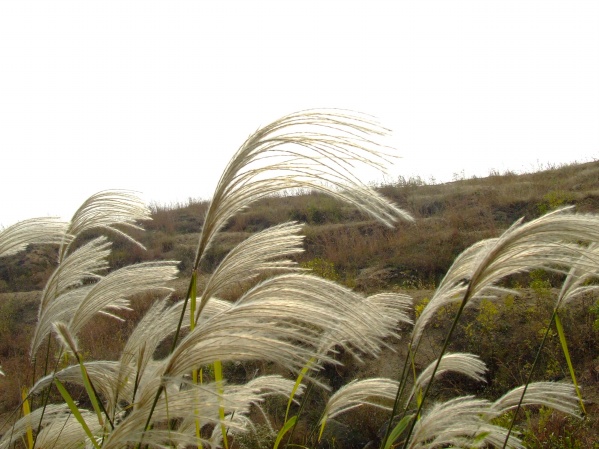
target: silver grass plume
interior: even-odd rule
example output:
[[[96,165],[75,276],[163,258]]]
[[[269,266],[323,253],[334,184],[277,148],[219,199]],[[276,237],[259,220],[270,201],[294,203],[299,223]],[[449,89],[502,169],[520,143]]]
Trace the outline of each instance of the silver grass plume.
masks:
[[[367,165],[384,171],[389,157],[367,136],[385,134],[387,130],[374,123],[369,117],[337,111],[309,110],[288,115],[258,130],[247,139],[229,163],[220,179],[207,212],[199,242],[194,268],[198,267],[202,257],[210,246],[213,238],[232,216],[258,199],[289,189],[298,188],[307,188],[322,192],[354,205],[390,227],[400,218],[411,220],[410,215],[385,199],[374,190],[361,183],[353,173],[357,165]]]
[[[48,217],[46,218],[35,218],[21,221],[6,228],[0,231],[0,257],[8,256],[19,252],[25,249],[29,244],[61,244],[65,239],[70,242],[70,237],[66,236],[68,224],[56,218]]]
[[[579,416],[579,410],[578,399],[573,384],[568,383],[548,382],[531,382],[526,388],[526,392],[523,399],[522,405],[534,405],[552,408],[573,416]],[[525,387],[521,386],[511,390],[493,403],[489,411],[490,418],[494,418],[508,411],[517,407]]]
[[[321,355],[318,351],[327,335],[327,328],[334,327],[344,337],[340,342],[350,341],[364,353],[379,350],[383,336],[369,332],[363,333],[363,329],[374,328],[379,324],[380,314],[370,308],[356,307],[360,302],[351,300],[360,296],[332,282],[312,276],[296,274],[287,274],[270,278],[251,289],[227,310],[199,322],[194,330],[185,337],[166,360],[159,378],[176,378],[184,375],[192,370],[218,360],[269,360],[298,373],[313,356],[321,360],[312,367],[316,370],[320,363],[328,362],[335,363],[330,357]],[[138,401],[153,399],[143,395]]]
[[[53,322],[68,322],[71,316],[73,308],[77,307],[91,289],[91,285],[83,286],[84,281],[99,281],[102,277],[99,273],[109,268],[106,258],[110,253],[110,244],[103,235],[87,243],[66,256],[53,272],[43,289],[38,310],[38,319],[31,342],[30,355],[34,359],[37,350],[47,335],[51,333]]]
[[[38,320],[40,319],[49,303],[60,295],[73,288],[81,286],[84,281],[94,280],[98,280],[102,277],[99,273],[108,269],[109,265],[106,259],[110,253],[110,244],[105,236],[100,236],[87,243],[68,255],[54,271],[48,280],[42,292],[38,314]]]
[[[261,274],[269,273],[298,271],[297,264],[284,258],[303,252],[302,244],[303,236],[299,235],[302,226],[295,223],[284,223],[264,230],[254,234],[237,245],[228,253],[209,277],[200,298],[196,319],[198,319],[205,305],[210,298],[218,296],[229,286],[241,284],[256,277]]]
[[[94,286],[92,285],[88,285],[67,291],[48,304],[39,318],[31,342],[30,353],[31,359],[35,358],[37,352],[41,345],[52,332],[54,323],[59,322],[68,323],[74,312]]]
[[[140,400],[130,414],[126,416],[104,442],[104,448],[118,448],[130,443],[137,443],[143,433],[143,442],[153,447],[175,443],[180,444],[195,444],[195,418],[203,424],[220,424],[219,407],[222,405],[229,416],[248,415],[252,405],[259,407],[266,397],[272,395],[288,396],[293,388],[294,382],[277,376],[264,376],[255,379],[244,385],[226,386],[222,395],[218,393],[218,388],[215,383],[197,385],[184,378],[177,379],[177,382],[170,382],[171,387],[178,384],[178,388],[170,388],[167,393],[167,399],[158,402],[154,410],[153,423],[165,423],[170,420],[179,420],[181,425],[167,433],[150,430],[142,432],[152,401]],[[223,423],[234,432],[243,432],[247,430],[245,420],[227,420]]]
[[[214,383],[197,386],[182,377],[177,383],[171,382],[167,393],[168,407],[163,401],[159,406],[155,416],[155,423],[164,422],[168,419],[179,419],[180,423],[167,439],[165,434],[152,432],[144,436],[144,441],[151,444],[171,442],[189,441],[195,434],[195,419],[199,418],[203,424],[219,422],[218,410],[220,402],[218,392]],[[275,375],[258,377],[244,385],[225,385],[223,401],[228,412],[232,412],[240,417],[248,414],[251,406],[256,406],[261,412],[261,405],[267,396],[276,395],[288,397],[294,385],[293,381]],[[118,446],[119,442],[134,441],[138,438],[149,408],[148,401],[142,401],[134,406],[133,413],[119,418],[119,425],[111,436],[107,447]],[[118,362],[100,361],[98,362],[85,362],[86,369],[98,392],[105,398],[110,395],[118,371]],[[57,373],[56,377],[62,382],[83,385],[80,366],[74,365]],[[31,392],[39,392],[52,382],[54,376],[50,375],[39,381]],[[237,420],[226,424],[237,432],[245,431],[247,422]],[[302,393],[303,387],[296,392],[297,396]],[[199,404],[202,413],[197,413]],[[117,410],[117,416],[123,411]]]
[[[424,412],[422,418],[416,421],[413,432],[406,447],[411,448],[463,447],[486,447],[490,445],[496,447],[502,447],[508,434],[508,429],[493,424],[492,420],[517,407],[521,397],[524,386],[520,386],[510,391],[493,403],[486,400],[476,399],[471,396],[455,398],[443,403],[434,404],[430,409]],[[549,407],[577,417],[578,407],[577,397],[573,385],[569,384],[549,382],[536,382],[528,385],[523,404],[529,406],[544,406]],[[511,448],[523,448],[517,437],[509,436],[506,447]]]
[[[266,398],[270,396],[280,396],[284,398],[289,398],[295,383],[278,375],[264,375],[253,379],[243,385],[225,385],[223,394],[226,398],[226,402],[240,404],[244,404],[243,407],[238,407],[234,416],[231,413],[225,421],[232,420],[233,416],[242,417],[247,416],[252,406],[263,415],[267,424],[269,420],[262,406]],[[179,431],[186,432],[195,433],[195,424],[196,420],[193,413],[189,413],[183,420],[178,428]],[[246,431],[251,422],[243,421],[232,427],[238,431]],[[296,403],[295,397],[299,396],[303,394],[304,386],[300,385],[293,398]],[[220,418],[216,416],[210,421],[217,422]]]
[[[225,416],[225,422],[231,422],[235,421],[236,427],[228,428],[229,434],[236,436],[239,434],[250,432],[257,432],[254,424],[250,418],[244,415],[237,414],[237,415],[230,414]],[[221,428],[218,426],[214,426],[211,436],[207,443],[208,447],[215,449],[224,447],[223,442],[223,437]],[[274,436],[276,433],[272,428],[269,421],[266,419],[266,424],[269,428],[270,433]],[[237,426],[243,429],[243,431],[237,430]]]
[[[348,333],[346,322],[341,322],[336,326],[332,323],[326,331],[321,345],[318,350],[318,354],[325,355],[332,351],[336,345],[340,345],[359,362],[362,362],[362,355],[377,357],[383,347],[394,351],[393,346],[387,343],[387,339],[392,338],[399,339],[398,327],[401,323],[411,325],[412,321],[408,314],[412,307],[412,298],[407,295],[394,293],[380,293],[366,297],[362,297],[354,293],[348,296],[348,305],[358,314],[362,314],[364,318],[360,321],[356,321],[355,326],[362,324],[359,328],[355,328]]]
[[[420,448],[425,449],[430,449],[446,447],[462,448],[484,448],[490,446],[501,447],[507,435],[507,429],[490,423],[485,418],[490,406],[488,401],[475,398],[471,396],[466,396],[452,399],[443,403],[434,404],[430,409],[423,413],[421,419],[417,420],[406,447],[412,449]],[[524,449],[518,439],[511,436],[506,447]]]
[[[498,238],[483,241],[474,245],[457,258],[443,280],[439,288],[414,325],[412,340],[415,347],[418,343],[424,328],[440,307],[452,302],[463,301],[467,303],[473,298],[498,290],[495,284],[501,279],[512,274],[538,269],[566,272],[572,267],[577,267],[582,270],[596,270],[599,259],[597,252],[589,249],[588,244],[599,240],[599,221],[598,216],[572,213],[571,208],[562,208],[526,223],[520,220],[515,223]]]
[[[129,303],[128,298],[136,294],[148,291],[171,291],[163,285],[168,281],[174,279],[177,271],[175,262],[164,261],[166,262],[150,262],[127,266],[113,272],[102,278],[95,284],[67,291],[52,301],[41,316],[36,327],[32,341],[31,351],[32,357],[44,339],[52,330],[53,322],[66,322],[70,332],[74,337],[95,315],[99,313],[119,319],[115,312],[129,309]]]
[[[73,334],[77,334],[88,321],[97,313],[115,317],[114,312],[122,309],[129,310],[128,298],[139,293],[151,291],[172,291],[172,289],[165,286],[166,282],[175,279],[178,271],[176,262],[168,261],[141,263],[124,267],[110,273],[93,286],[82,303],[75,309],[69,324],[70,329]]]
[[[587,267],[575,266],[571,268],[562,286],[556,302],[556,309],[562,308],[577,298],[583,295],[595,292],[599,290],[599,286],[590,284],[588,282],[599,277],[599,262],[597,262],[593,270]],[[599,243],[594,243],[588,246],[588,252],[582,253],[581,258],[588,258],[588,254],[594,254],[594,260],[599,261],[599,248]],[[586,264],[580,264],[583,266]]]
[[[320,423],[363,405],[369,405],[387,410],[391,410],[399,385],[397,381],[384,378],[374,378],[357,381],[353,381],[342,387],[332,395],[327,404]],[[486,371],[486,365],[476,356],[471,354],[456,353],[444,355],[435,377],[439,376],[448,371],[459,373],[478,381],[484,381],[483,375]],[[426,368],[418,377],[412,391],[405,404],[405,410],[418,388],[423,388],[430,380],[434,363]]]
[[[49,423],[41,429],[40,433],[37,435],[35,447],[40,448],[78,449],[91,446],[88,438],[80,423],[70,414],[61,416]],[[80,410],[80,413],[93,434],[100,437],[102,428],[98,423],[95,414],[86,410]]]
[[[297,372],[314,356],[320,362],[313,365],[316,370],[322,362],[336,363],[321,352],[323,341],[329,346],[335,342],[346,346],[350,344],[362,353],[376,354],[384,343],[383,339],[393,334],[398,320],[410,321],[405,312],[411,300],[403,295],[383,294],[365,298],[330,281],[305,274],[284,274],[265,280],[248,291],[234,303],[224,303],[213,298],[209,301],[194,330],[185,337],[170,356],[162,362],[162,368],[153,365],[152,371],[141,369],[148,381],[141,382],[135,401],[135,416],[145,418],[142,410],[147,411],[154,398],[156,389],[163,383],[167,385],[180,384],[191,370],[216,361],[259,359],[270,360]],[[148,342],[151,349],[143,354],[151,354],[156,344],[151,335],[156,330],[172,329],[161,317],[173,324],[182,307],[179,303],[167,309],[156,306],[150,310],[151,319],[141,321],[131,337],[124,352],[129,360],[126,364],[129,378],[135,365],[132,355],[143,347],[142,342]],[[168,394],[169,400],[175,394],[171,390]],[[335,329],[334,336],[329,332],[331,328]]]
[[[88,230],[95,229],[107,230],[124,238],[144,249],[143,245],[127,233],[126,230],[144,230],[137,223],[138,221],[151,220],[150,208],[133,192],[124,190],[106,190],[93,195],[86,200],[74,214],[69,224],[67,233],[72,236],[77,236]],[[68,244],[61,248],[60,261],[68,250]]]
[[[79,350],[78,343],[66,324],[61,322],[55,322],[52,327],[56,336],[57,340],[65,350],[74,355],[78,358]]]
[[[318,339],[317,354],[325,354],[333,344],[339,344],[349,349],[364,354],[376,355],[384,344],[383,339],[394,334],[397,321],[410,319],[402,312],[406,306],[403,296],[395,296],[394,316],[389,314],[390,307],[389,296],[375,296],[369,299],[333,282],[319,277],[302,274],[285,274],[268,279],[258,285],[244,294],[226,314],[241,313],[253,322],[278,323],[290,330],[296,326],[306,337],[313,335]]]
[[[105,398],[107,402],[111,402],[114,385],[117,379],[119,364],[115,361],[88,361],[83,363],[89,376],[93,380],[95,389]],[[51,385],[55,378],[59,379],[62,383],[67,383],[84,387],[84,382],[82,376],[81,368],[77,363],[43,377],[39,379],[31,389],[30,394],[38,394]],[[112,407],[109,411],[115,410]]]
[[[175,331],[183,306],[183,300],[169,306],[162,300],[154,304],[139,322],[128,339],[122,353],[118,368],[118,378],[111,384],[112,390],[110,397],[120,399],[132,404],[134,400],[133,395],[134,382],[137,377],[138,390],[143,392],[151,379],[155,376],[155,371],[159,365],[152,357],[160,344]],[[200,323],[217,313],[221,313],[231,307],[231,303],[212,298],[203,312]],[[184,330],[189,329],[189,309],[184,318]],[[108,408],[112,409],[113,404]]]
[[[46,406],[45,411],[41,408],[34,410],[29,414],[19,419],[0,439],[0,449],[8,449],[16,442],[24,438],[28,429],[35,428],[41,420],[42,431],[47,428],[49,428],[44,441],[52,441],[49,436],[53,433],[54,439],[59,438],[60,429],[66,421],[73,418],[67,404],[50,404]],[[94,426],[95,419],[86,420],[92,429],[100,430]],[[91,418],[92,414],[83,409],[79,411],[86,417]],[[76,440],[80,446],[85,442],[77,437]],[[38,444],[35,447],[45,447]],[[55,447],[55,445],[49,445],[48,447]]]
[[[330,397],[324,410],[320,424],[339,415],[359,407],[367,405],[390,411],[399,385],[397,381],[385,378],[371,378],[363,380],[355,380],[343,386]]]
[[[476,381],[485,382],[484,375],[487,370],[485,363],[476,355],[467,353],[446,353],[441,357],[441,361],[435,374],[435,379],[447,372],[458,373],[466,376]],[[405,406],[407,407],[418,389],[424,389],[431,380],[431,377],[437,361],[435,361],[426,367],[418,376],[411,392],[406,401]]]

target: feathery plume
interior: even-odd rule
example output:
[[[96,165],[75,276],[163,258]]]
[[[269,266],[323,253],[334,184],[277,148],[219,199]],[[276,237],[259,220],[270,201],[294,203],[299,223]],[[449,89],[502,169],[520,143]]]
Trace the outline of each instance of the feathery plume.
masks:
[[[72,239],[67,233],[68,224],[54,217],[42,218],[44,217],[25,220],[14,224],[0,231],[0,257],[8,256],[19,252],[25,249],[29,244],[60,244],[64,241],[68,242]]]
[[[117,378],[118,368],[118,362],[114,361],[88,361],[83,363],[89,376],[93,380],[94,386],[102,396],[109,400],[112,396],[113,387]],[[30,394],[38,394],[53,383],[54,378],[58,378],[63,383],[67,383],[77,385],[84,386],[81,368],[78,364],[71,365],[63,369],[40,378],[30,390]]]
[[[70,416],[69,407],[65,404],[48,404],[45,409],[39,408],[24,416],[15,422],[11,428],[11,430],[6,432],[0,439],[0,449],[6,449],[12,446],[14,442],[21,440],[25,435],[28,429],[35,428],[41,420],[42,429],[57,422],[62,422]],[[81,413],[87,413],[84,409]]]
[[[324,410],[323,417],[320,422],[321,424],[325,421],[334,418],[339,415],[361,406],[368,405],[386,410],[390,410],[398,387],[398,382],[394,380],[383,378],[371,378],[369,379],[352,381],[342,387],[330,397]]]
[[[102,276],[98,273],[108,269],[108,263],[106,259],[110,253],[110,244],[105,236],[100,236],[82,246],[72,253],[68,255],[54,271],[48,280],[42,293],[38,313],[38,319],[41,317],[49,303],[56,298],[70,289],[81,286],[85,280],[99,280]]]
[[[285,223],[267,229],[252,235],[234,247],[225,257],[209,277],[201,296],[196,318],[198,319],[207,301],[213,296],[217,296],[229,286],[239,284],[254,278],[262,273],[271,272],[287,272],[299,270],[295,262],[282,258],[303,252],[302,244],[303,236],[298,235],[301,226],[294,223]]]
[[[424,449],[444,447],[486,447],[490,445],[497,447],[502,445],[507,434],[507,429],[490,423],[484,419],[489,410],[489,401],[478,399],[469,396],[451,399],[447,402],[435,404],[423,414],[422,418],[416,421],[413,431],[406,447],[412,449],[420,448]],[[518,439],[511,436],[506,447],[513,448],[523,448]]]
[[[79,288],[68,290],[47,305],[39,319],[32,339],[31,356],[33,357],[42,342],[52,330],[53,322],[63,322],[68,324],[71,335],[76,336],[85,325],[98,313],[120,319],[114,312],[120,310],[129,310],[129,297],[147,291],[172,291],[163,285],[168,281],[174,279],[178,271],[175,262],[165,261],[163,262],[150,262],[127,266],[115,271],[100,279],[96,284],[83,286]]]
[[[89,440],[84,430],[79,422],[71,414],[58,417],[47,425],[42,428],[36,439],[36,443],[35,447],[41,448],[79,449],[89,444]],[[80,410],[82,417],[85,421],[93,434],[100,434],[102,428],[97,422],[94,414],[86,410]]]
[[[68,234],[75,236],[92,229],[103,229],[117,234],[145,250],[143,245],[119,227],[129,229],[144,230],[137,222],[151,219],[150,209],[133,192],[124,190],[106,190],[93,195],[86,200],[74,214],[68,227]],[[68,244],[61,250],[60,259],[68,252]]]
[[[592,243],[580,257],[589,260],[589,254],[594,255],[590,260],[598,261],[592,270],[587,264],[583,263],[571,268],[560,290],[556,303],[556,308],[562,308],[578,297],[588,293],[595,292],[599,289],[598,285],[585,285],[591,280],[599,277],[599,243]]]
[[[549,407],[577,417],[579,412],[578,399],[573,385],[568,383],[546,382],[533,382],[528,385],[523,400],[522,405],[536,405]],[[504,395],[492,404],[489,413],[492,417],[498,416],[518,406],[524,386],[520,386],[511,390]]]
[[[413,331],[412,341],[415,348],[418,344],[424,328],[440,307],[452,302],[463,301],[466,305],[472,299],[496,290],[495,283],[508,275],[537,269],[564,272],[574,266],[584,270],[595,270],[599,261],[599,255],[587,247],[589,243],[599,241],[599,228],[596,215],[573,214],[570,208],[562,208],[527,223],[516,222],[498,238],[481,241],[464,251],[456,260],[446,275],[439,288],[416,322]]]
[[[485,363],[476,355],[467,353],[447,353],[442,356],[441,361],[435,374],[435,379],[447,372],[459,373],[469,377],[475,381],[484,382],[484,375],[487,370]],[[431,380],[431,377],[437,361],[435,361],[428,365],[426,369],[421,372],[417,378],[411,393],[408,397],[405,404],[407,406],[410,402],[418,389],[424,389]]]
[[[307,188],[326,193],[355,206],[389,226],[400,218],[411,220],[410,215],[397,207],[357,179],[354,174],[356,165],[366,165],[384,170],[389,157],[367,135],[384,135],[388,131],[377,125],[368,117],[333,111],[308,110],[288,115],[258,130],[246,140],[229,163],[219,181],[206,216],[200,238],[194,268],[198,267],[201,259],[210,245],[214,236],[232,216],[258,199],[284,190],[296,188]]]
[[[109,316],[116,317],[112,312],[122,309],[128,309],[128,297],[147,291],[170,291],[173,290],[164,286],[166,282],[175,279],[177,273],[176,262],[166,261],[162,262],[148,262],[127,266],[112,272],[103,278],[90,289],[85,298],[78,306],[74,312],[68,325],[75,336],[96,313],[102,313]]]

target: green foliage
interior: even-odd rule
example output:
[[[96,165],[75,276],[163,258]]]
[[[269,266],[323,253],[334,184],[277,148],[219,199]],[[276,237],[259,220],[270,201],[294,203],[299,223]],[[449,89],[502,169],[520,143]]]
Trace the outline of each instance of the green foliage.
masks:
[[[483,298],[479,307],[479,311],[474,321],[470,321],[465,327],[465,333],[469,339],[476,340],[483,338],[488,339],[498,329],[498,318],[499,310],[497,305],[492,301]]]
[[[566,205],[572,202],[574,198],[571,193],[563,190],[552,190],[543,196],[542,200],[537,206],[537,210],[539,215],[543,215],[549,212],[558,208]]]
[[[531,280],[529,286],[535,293],[539,298],[546,299],[550,297],[551,293],[551,283],[548,279],[546,273],[542,270],[534,270],[530,272],[530,278]]]
[[[415,318],[418,319],[422,313],[422,312],[427,305],[430,301],[430,298],[426,297],[416,304],[414,309],[415,313]]]
[[[289,219],[314,225],[321,225],[327,223],[338,223],[349,218],[352,215],[359,216],[356,210],[343,205],[338,201],[325,195],[308,194],[304,200],[304,204],[298,203],[289,213]],[[345,213],[346,209],[349,213]]]
[[[340,277],[333,263],[322,258],[318,257],[302,263],[299,265],[303,268],[311,270],[312,273],[326,279],[334,281],[339,281]]]

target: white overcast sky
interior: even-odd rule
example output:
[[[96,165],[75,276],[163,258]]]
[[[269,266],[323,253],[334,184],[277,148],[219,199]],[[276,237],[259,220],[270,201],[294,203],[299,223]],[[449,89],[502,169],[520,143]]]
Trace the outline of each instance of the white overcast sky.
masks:
[[[599,154],[599,0],[545,0],[295,1],[46,1],[0,1],[0,226],[35,216],[55,215],[69,217],[83,200],[100,189],[117,188],[139,190],[148,201],[169,203],[209,197],[229,157],[253,130],[285,114],[307,108],[345,108],[372,114],[393,131],[393,142],[402,158],[391,171],[391,177],[416,175],[450,181],[455,173],[484,176],[492,170],[530,171],[548,164],[596,160]]]

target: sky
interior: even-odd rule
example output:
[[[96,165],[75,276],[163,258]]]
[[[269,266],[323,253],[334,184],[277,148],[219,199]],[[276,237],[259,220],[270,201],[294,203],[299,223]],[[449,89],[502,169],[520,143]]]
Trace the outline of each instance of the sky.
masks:
[[[597,160],[599,153],[599,1],[547,0],[294,1],[210,1],[6,1],[0,4],[0,227],[34,216],[70,216],[88,196],[101,190],[118,188],[138,191],[145,201],[167,205],[187,202],[189,198],[209,198],[227,161],[250,133],[283,115],[308,108],[343,108],[371,114],[394,132],[390,141],[400,158],[384,179],[414,176],[441,182],[464,176],[486,176],[492,171],[532,171],[553,165]]]

